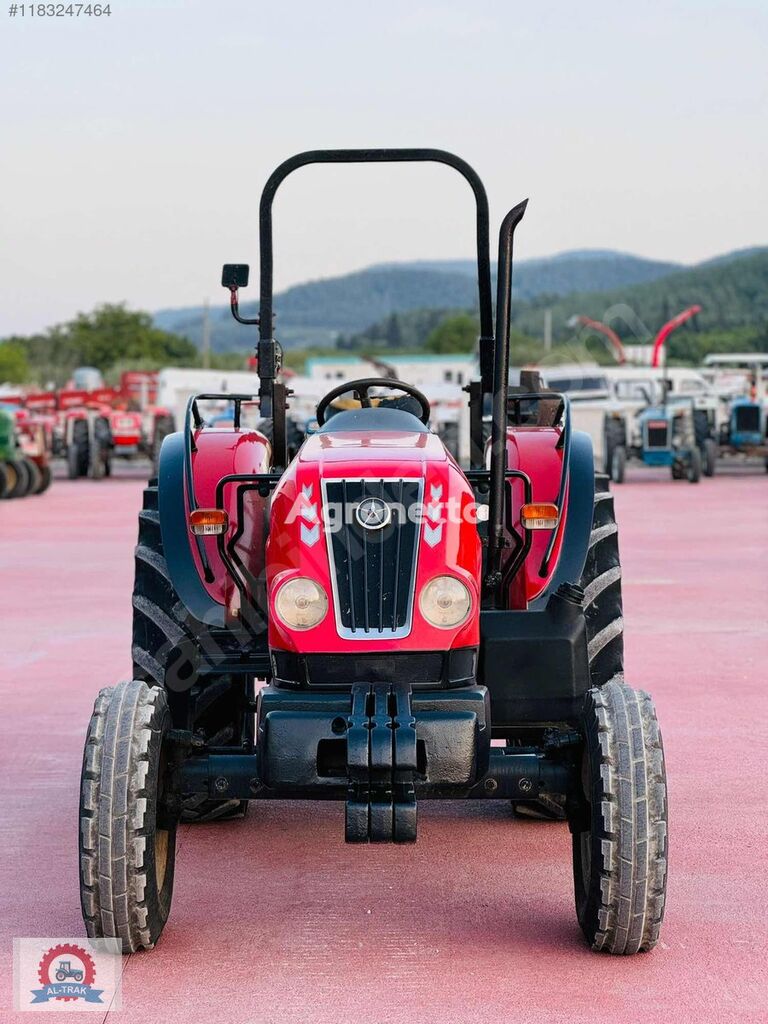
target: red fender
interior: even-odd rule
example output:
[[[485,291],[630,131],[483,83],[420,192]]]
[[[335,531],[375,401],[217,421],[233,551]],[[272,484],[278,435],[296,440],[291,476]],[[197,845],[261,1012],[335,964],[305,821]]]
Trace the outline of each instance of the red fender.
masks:
[[[269,471],[271,458],[271,446],[265,435],[253,430],[203,429],[194,432],[194,447],[192,457],[192,474],[196,504],[200,508],[215,507],[217,483],[225,475],[263,473]],[[264,556],[267,500],[252,490],[245,501],[246,514],[243,534],[237,546],[238,553],[251,574],[257,578],[264,572]],[[197,546],[190,532],[189,539],[194,561],[203,584],[211,597],[220,604],[224,604],[231,615],[237,613],[239,593],[219,556],[216,536],[200,538],[215,579],[210,583],[206,582]],[[234,486],[226,486],[224,493],[224,504],[230,519],[229,539],[237,528],[236,492]]]
[[[507,429],[507,468],[521,470],[531,478],[532,502],[557,502],[563,462],[563,449],[556,446],[561,432],[558,428],[522,426]],[[523,610],[545,589],[557,565],[565,524],[568,494],[567,489],[557,528],[557,538],[547,574],[543,578],[539,574],[539,569],[551,538],[551,530],[533,530],[530,551],[523,565],[509,585],[507,591],[507,607]],[[508,482],[510,517],[515,530],[522,536],[520,518],[524,495],[523,482],[512,478]],[[515,556],[512,548],[501,569]]]

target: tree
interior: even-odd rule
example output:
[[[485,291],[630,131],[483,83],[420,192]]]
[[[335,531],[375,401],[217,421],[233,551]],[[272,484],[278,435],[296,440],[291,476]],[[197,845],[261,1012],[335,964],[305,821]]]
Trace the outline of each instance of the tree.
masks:
[[[475,318],[467,314],[458,314],[446,319],[430,332],[424,346],[426,351],[438,354],[472,352],[477,346],[479,331],[479,325]]]
[[[15,339],[10,339],[4,342],[0,342],[0,383],[19,384],[26,382],[29,375],[29,365],[23,346]]]
[[[127,310],[123,304],[103,304],[88,314],[80,313],[72,320],[49,329],[45,334],[13,339],[40,380],[63,384],[76,366],[94,366],[106,375],[118,364],[128,364],[149,369],[158,369],[168,365],[198,364],[199,358],[198,350],[188,339],[154,328],[150,313]]]

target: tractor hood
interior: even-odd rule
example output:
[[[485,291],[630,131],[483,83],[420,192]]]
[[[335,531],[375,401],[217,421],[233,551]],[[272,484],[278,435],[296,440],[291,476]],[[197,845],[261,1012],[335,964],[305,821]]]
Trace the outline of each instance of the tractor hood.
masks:
[[[327,466],[359,460],[406,464],[443,463],[449,458],[448,453],[438,437],[430,432],[398,432],[392,431],[368,432],[360,431],[329,431],[312,435],[303,446],[298,456],[301,464],[322,464]]]
[[[307,440],[274,492],[267,549],[270,647],[304,654],[378,651],[442,651],[476,645],[479,640],[479,593],[481,558],[474,495],[464,476],[439,439],[425,430],[383,431],[325,429]],[[423,615],[419,599],[429,582],[440,576],[450,576],[464,585],[470,598],[466,615],[452,627],[437,627]],[[310,579],[321,587],[328,607],[321,621],[309,628],[291,628],[280,616],[279,591],[294,578]]]

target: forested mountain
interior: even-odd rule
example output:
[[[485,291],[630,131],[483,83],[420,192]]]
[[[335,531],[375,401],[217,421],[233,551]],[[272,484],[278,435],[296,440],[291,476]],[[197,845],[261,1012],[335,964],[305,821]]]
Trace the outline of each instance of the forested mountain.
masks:
[[[613,290],[575,294],[552,301],[540,298],[516,305],[513,315],[515,327],[534,336],[541,334],[545,307],[551,310],[554,338],[563,338],[569,334],[568,320],[575,314],[584,314],[597,319],[611,318],[611,324],[621,336],[631,338],[644,333],[652,337],[667,319],[690,305],[699,304],[703,307],[697,319],[698,328],[705,331],[768,325],[768,249],[764,248],[729,258],[709,261],[697,267],[677,271],[656,281]]]
[[[754,250],[709,261],[691,269],[679,270],[653,282],[601,292],[575,293],[564,297],[540,296],[531,300],[513,302],[513,325],[520,333],[536,338],[542,338],[545,310],[551,310],[553,340],[557,342],[572,338],[574,332],[567,322],[577,313],[597,319],[607,319],[617,332],[628,341],[647,342],[671,316],[693,304],[700,304],[703,308],[691,330],[722,333],[754,329],[751,334],[740,335],[749,348],[748,338],[766,338],[764,345],[768,345],[768,249]],[[422,310],[395,314],[341,340],[341,346],[360,349],[372,346],[421,345],[431,330],[449,314],[449,310]]]
[[[332,344],[338,334],[354,334],[394,313],[427,309],[470,308],[476,304],[475,266],[472,260],[443,260],[379,265],[350,274],[294,286],[275,296],[277,333],[284,345]],[[517,300],[562,296],[575,291],[608,289],[657,279],[679,268],[677,264],[649,260],[608,250],[581,250],[544,259],[522,260],[515,267],[515,295]],[[246,348],[252,344],[254,331],[241,326],[231,319],[227,306],[210,310],[211,342],[215,350]],[[199,344],[202,336],[202,307],[163,310],[154,315],[156,326],[182,335]],[[243,315],[256,316],[257,302],[243,302]]]
[[[521,300],[531,299],[545,294],[559,296],[582,291],[606,290],[655,280],[684,267],[678,263],[651,260],[610,250],[576,250],[541,259],[521,260],[515,264],[514,277],[515,297]],[[388,269],[394,266],[404,269],[427,271],[439,271],[453,274],[460,273],[475,278],[477,265],[471,260],[448,260],[444,261],[416,261],[397,264],[381,264],[382,268]]]

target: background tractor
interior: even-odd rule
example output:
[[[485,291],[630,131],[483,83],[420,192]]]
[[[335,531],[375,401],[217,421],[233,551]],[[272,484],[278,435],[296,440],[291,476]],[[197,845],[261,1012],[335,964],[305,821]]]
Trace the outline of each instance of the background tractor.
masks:
[[[577,919],[591,948],[621,955],[652,948],[657,941],[664,910],[667,853],[665,772],[661,738],[651,697],[624,683],[618,532],[606,479],[595,477],[590,439],[572,428],[568,398],[558,392],[508,388],[512,243],[527,203],[512,208],[500,228],[495,323],[492,303],[488,205],[483,184],[468,163],[442,150],[309,151],[280,164],[263,189],[260,211],[260,311],[257,321],[241,317],[237,294],[249,282],[246,264],[226,265],[222,276],[235,320],[258,325],[259,396],[201,394],[190,399],[183,429],[163,441],[158,478],[146,487],[139,525],[133,605],[133,679],[98,694],[85,742],[80,796],[80,876],[82,909],[88,936],[118,936],[126,952],[155,946],[171,910],[178,823],[243,815],[251,800],[334,800],[344,804],[344,834],[348,843],[415,841],[419,801],[429,799],[493,800],[566,818],[562,839],[571,849]],[[472,465],[462,469],[430,427],[430,402],[407,381],[376,377],[343,382],[323,397],[316,408],[317,428],[288,460],[288,404],[273,327],[272,202],[283,179],[309,164],[435,161],[462,174],[476,200],[480,376],[468,388]],[[206,403],[232,402],[232,426],[206,426]],[[242,421],[243,406],[257,397],[263,430]],[[491,436],[485,443],[482,410],[491,401]]]
[[[624,482],[627,463],[633,460],[650,467],[669,467],[674,480],[686,478],[690,483],[699,483],[703,470],[708,477],[714,475],[717,453],[715,443],[710,436],[697,437],[697,411],[693,398],[682,396],[670,396],[662,381],[663,400],[659,404],[651,403],[630,413],[620,411],[615,408],[605,414],[603,447],[605,471],[615,483]]]
[[[0,403],[0,498],[13,498],[42,493],[50,481],[50,477],[44,475],[36,459],[30,457],[25,451],[23,442],[28,439],[19,427],[15,408]],[[41,463],[47,466],[47,462],[41,456]]]
[[[25,457],[34,467],[31,493],[41,494],[49,488],[53,479],[51,465],[53,431],[50,417],[36,413],[25,408],[18,408],[15,413],[20,447]]]
[[[766,379],[768,372],[768,355],[754,353],[707,356],[705,360],[705,368],[712,379],[712,383],[721,393],[724,410],[716,436],[721,456],[742,460],[760,459],[768,471],[768,385]]]

